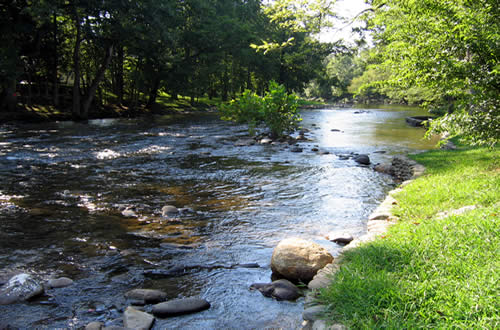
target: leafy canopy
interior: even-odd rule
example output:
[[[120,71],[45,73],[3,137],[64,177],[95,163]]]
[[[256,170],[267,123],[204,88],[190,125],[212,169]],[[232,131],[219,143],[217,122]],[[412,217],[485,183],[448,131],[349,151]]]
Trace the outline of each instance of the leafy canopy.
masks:
[[[497,0],[458,0],[454,1],[440,0],[421,0],[417,1],[399,0],[372,0],[373,13],[368,17],[369,26],[375,33],[374,38],[379,50],[383,52],[384,60],[380,66],[392,74],[385,83],[403,88],[420,87],[431,89],[439,97],[427,105],[431,108],[444,110],[445,115],[431,124],[431,131],[437,134],[447,130],[451,136],[461,135],[462,139],[472,144],[495,145],[500,137],[500,66],[498,62],[500,55],[500,13]]]

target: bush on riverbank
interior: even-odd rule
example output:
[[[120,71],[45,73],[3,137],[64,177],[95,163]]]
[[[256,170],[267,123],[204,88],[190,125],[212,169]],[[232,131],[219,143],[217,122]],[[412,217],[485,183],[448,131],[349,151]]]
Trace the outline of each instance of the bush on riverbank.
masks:
[[[493,150],[476,148],[447,151],[432,151],[411,157],[428,168],[426,174],[413,182],[397,195],[398,205],[394,212],[401,220],[382,238],[345,252],[341,270],[335,276],[331,286],[323,290],[319,298],[322,303],[328,307],[327,319],[341,322],[350,328],[371,328],[376,327],[399,328],[496,328],[500,326],[499,304],[500,234],[500,161],[498,148]],[[477,207],[461,214],[449,212],[467,206]]]
[[[269,91],[262,97],[249,90],[245,91],[238,100],[233,100],[227,104],[221,105],[220,109],[221,119],[228,120],[248,124],[251,134],[257,125],[264,123],[270,131],[273,137],[280,137],[286,132],[296,130],[301,119],[298,109],[299,105],[298,98],[295,94],[291,94],[287,93],[285,86],[281,85],[274,81],[269,82]]]

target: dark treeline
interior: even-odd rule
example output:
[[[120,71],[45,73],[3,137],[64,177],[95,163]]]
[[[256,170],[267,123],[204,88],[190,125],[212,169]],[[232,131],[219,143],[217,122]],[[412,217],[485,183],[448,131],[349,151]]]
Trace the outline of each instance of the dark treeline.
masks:
[[[7,0],[0,3],[0,62],[1,108],[13,110],[18,102],[28,106],[34,103],[47,105],[70,112],[74,119],[87,119],[90,110],[106,104],[153,108],[160,93],[167,93],[173,100],[179,95],[188,96],[193,103],[198,97],[219,98],[224,101],[237,96],[247,88],[262,94],[272,79],[286,86],[289,91],[301,91],[307,82],[324,74],[323,59],[334,51],[334,45],[320,43],[310,35],[318,31],[320,13],[309,10],[302,12],[283,8],[265,7],[260,0],[57,0],[47,1]]]

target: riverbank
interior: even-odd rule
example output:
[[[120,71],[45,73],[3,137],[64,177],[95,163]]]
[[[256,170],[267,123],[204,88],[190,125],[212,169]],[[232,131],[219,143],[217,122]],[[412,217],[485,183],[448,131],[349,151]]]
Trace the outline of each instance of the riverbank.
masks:
[[[380,327],[395,328],[452,327],[497,328],[500,323],[498,296],[500,236],[499,214],[500,210],[500,160],[498,148],[493,150],[478,148],[462,148],[455,150],[435,150],[411,156],[416,161],[426,167],[425,175],[415,180],[394,195],[395,205],[392,211],[399,221],[378,239],[343,252],[340,268],[335,274],[329,287],[320,290],[318,302],[327,307],[322,317],[330,322],[342,323],[349,328],[369,328]]]
[[[220,98],[209,99],[207,98],[200,98],[195,102],[191,102],[190,98],[179,96],[178,99],[173,99],[166,95],[161,95],[157,97],[157,102],[152,108],[147,108],[145,104],[133,106],[112,103],[91,108],[87,119],[123,118],[135,118],[152,115],[160,115],[183,114],[213,111],[223,102]],[[19,122],[29,122],[27,123],[42,122],[68,121],[73,119],[71,111],[70,104],[62,108],[57,108],[53,106],[41,104],[25,105],[19,103],[17,107],[14,111],[7,111],[4,109],[0,109],[0,123]],[[304,109],[312,109],[323,108],[330,105],[325,103],[300,99],[300,107]]]

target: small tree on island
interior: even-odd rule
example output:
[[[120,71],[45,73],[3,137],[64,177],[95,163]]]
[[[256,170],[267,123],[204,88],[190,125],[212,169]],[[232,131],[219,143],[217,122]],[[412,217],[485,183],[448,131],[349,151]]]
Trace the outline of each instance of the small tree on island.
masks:
[[[302,120],[298,111],[298,98],[295,94],[286,92],[286,88],[274,81],[269,82],[269,89],[263,97],[249,90],[245,90],[238,100],[231,100],[229,103],[221,105],[219,110],[222,119],[243,123],[248,125],[250,134],[253,134],[255,129],[258,125],[263,124],[269,129],[273,138],[281,137],[288,132],[292,132],[297,128],[300,121]]]

